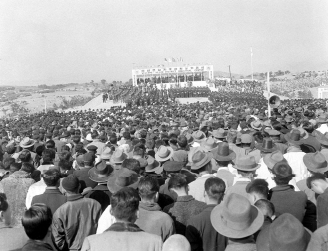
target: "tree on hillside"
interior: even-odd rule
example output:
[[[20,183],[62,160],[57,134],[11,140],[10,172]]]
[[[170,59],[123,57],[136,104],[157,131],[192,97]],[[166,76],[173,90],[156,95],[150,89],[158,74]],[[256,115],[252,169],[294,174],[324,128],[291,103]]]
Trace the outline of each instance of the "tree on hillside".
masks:
[[[102,85],[105,85],[106,84],[106,80],[104,79],[102,79],[101,82]]]

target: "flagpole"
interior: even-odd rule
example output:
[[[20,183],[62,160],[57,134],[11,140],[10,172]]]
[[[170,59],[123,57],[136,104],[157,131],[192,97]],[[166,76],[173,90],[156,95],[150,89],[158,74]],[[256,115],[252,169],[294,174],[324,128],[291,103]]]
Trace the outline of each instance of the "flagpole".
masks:
[[[45,97],[44,99],[45,105],[45,114],[47,112],[46,101]]]
[[[268,116],[270,119],[271,115],[271,111],[270,102],[269,102],[271,94],[270,93],[270,83],[269,72],[267,72],[267,83],[268,99]]]
[[[253,59],[252,61],[253,56],[252,47],[251,48],[251,68],[252,78],[252,82],[254,80],[253,77]]]

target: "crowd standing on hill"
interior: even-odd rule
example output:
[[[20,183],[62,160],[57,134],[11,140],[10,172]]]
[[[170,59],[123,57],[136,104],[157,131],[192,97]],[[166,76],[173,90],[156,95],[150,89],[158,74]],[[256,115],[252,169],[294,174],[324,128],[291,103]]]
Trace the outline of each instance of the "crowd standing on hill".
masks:
[[[144,106],[113,107],[109,109],[80,111],[65,113],[40,113],[2,121],[0,139],[0,209],[1,213],[0,232],[0,250],[153,250],[174,251],[203,250],[259,250],[328,250],[328,183],[326,179],[328,152],[328,114],[325,100],[288,100],[273,110],[268,118],[266,101],[257,87],[249,87],[242,90],[234,89],[223,89],[209,94],[212,102],[183,105],[172,102],[151,104]]]

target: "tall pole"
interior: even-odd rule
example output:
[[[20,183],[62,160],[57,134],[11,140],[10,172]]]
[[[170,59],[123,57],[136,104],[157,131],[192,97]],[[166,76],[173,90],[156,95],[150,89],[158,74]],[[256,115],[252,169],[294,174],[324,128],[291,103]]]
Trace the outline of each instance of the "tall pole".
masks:
[[[251,52],[251,68],[252,82],[254,80],[253,77],[253,59],[252,61],[253,56],[252,47],[250,48]]]
[[[45,108],[45,113],[47,113],[46,98],[44,98]]]
[[[231,83],[232,83],[232,79],[230,66],[229,64],[229,70]]]
[[[267,72],[267,84],[268,98],[268,117],[271,117],[271,109],[269,101],[271,95],[270,92],[270,85],[269,72]]]

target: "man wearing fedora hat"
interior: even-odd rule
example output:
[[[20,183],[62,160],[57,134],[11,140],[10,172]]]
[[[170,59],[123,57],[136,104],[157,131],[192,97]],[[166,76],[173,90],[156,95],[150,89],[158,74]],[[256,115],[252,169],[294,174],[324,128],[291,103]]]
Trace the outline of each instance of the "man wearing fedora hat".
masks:
[[[251,251],[256,250],[256,245],[253,236],[262,226],[264,221],[263,215],[258,208],[250,204],[249,200],[245,197],[239,194],[231,193],[227,197],[223,202],[218,205],[212,210],[210,218],[212,224],[215,230],[220,234],[228,238],[229,238],[228,244],[225,250],[228,251],[240,250],[247,251]],[[235,220],[238,216],[238,221]]]
[[[285,213],[280,216],[270,225],[262,230],[259,235],[256,242],[256,246],[257,250],[262,251],[276,250],[283,251],[290,251],[323,250],[321,249],[307,249],[311,238],[311,235],[307,229],[305,229],[299,220],[289,213]]]
[[[307,197],[305,193],[301,191],[295,191],[293,186],[289,185],[290,180],[295,176],[291,168],[288,163],[284,162],[278,162],[272,169],[273,176],[276,186],[270,189],[270,201],[274,204],[277,214],[289,213],[293,215],[302,222],[305,213],[307,202]]]
[[[211,213],[213,209],[216,205],[220,204],[223,199],[224,194],[225,190],[225,182],[221,179],[217,177],[211,177],[206,180],[205,185],[205,190],[204,195],[207,206],[201,213],[189,219],[188,224],[186,230],[186,236],[188,240],[191,244],[191,250],[224,250],[227,244],[227,238],[216,232],[211,223],[210,218]]]
[[[84,241],[81,251],[87,251],[91,250],[98,251],[106,250],[113,251],[121,250],[128,251],[142,251],[146,250],[161,251],[162,247],[162,240],[160,236],[148,233],[140,229],[135,223],[138,218],[139,210],[139,196],[136,190],[127,186],[113,194],[111,198],[111,205],[112,203],[111,213],[115,218],[116,222],[109,227],[104,233],[88,236]]]
[[[138,185],[138,190],[141,200],[139,203],[139,217],[135,223],[142,229],[148,233],[155,234],[162,237],[163,242],[170,236],[175,233],[174,223],[169,215],[161,211],[161,208],[158,203],[159,195],[159,187],[158,183],[156,179],[152,177],[142,177]]]
[[[316,173],[320,173],[323,174],[328,171],[328,164],[323,154],[319,152],[314,152],[316,153],[306,153],[303,158],[303,161],[310,175],[312,175]],[[300,191],[304,191],[307,195],[308,199],[316,205],[317,202],[315,192],[311,190],[312,189],[307,187],[307,181],[306,183],[307,178],[304,178],[296,183],[296,184]]]
[[[168,184],[170,177],[174,174],[180,173],[182,169],[183,165],[181,162],[173,161],[168,161],[163,164],[163,173],[164,177],[167,177],[164,184],[160,186],[159,190],[160,194],[162,194],[166,195],[172,199],[172,201],[175,201],[177,197],[177,194],[173,192],[168,189]]]
[[[205,182],[209,177],[213,177],[212,170],[212,166],[211,161],[214,155],[210,152],[204,152],[200,150],[198,150],[192,155],[191,171],[197,175],[198,177],[193,182],[189,183],[189,192],[188,194],[193,196],[196,200],[200,201],[205,202],[204,193],[204,186]]]
[[[311,177],[307,178],[306,182],[309,189],[310,189],[315,193],[319,195],[317,198],[317,227],[319,228],[328,224],[328,214],[327,210],[328,202],[328,183],[324,174],[320,173],[314,173]]]
[[[236,155],[234,151],[229,148],[229,144],[224,142],[220,142],[218,147],[213,150],[212,149],[213,157],[216,161],[218,168],[218,172],[217,170],[216,176],[222,179],[226,182],[226,186],[229,187],[233,185],[234,177],[235,179],[236,175],[232,173],[228,166],[229,166],[236,157]]]
[[[284,154],[284,158],[285,158],[292,169],[294,174],[295,174],[295,180],[298,181],[307,177],[307,169],[303,161],[303,158],[305,154],[304,151],[303,153],[300,146],[303,144],[300,131],[294,128],[291,132],[285,135],[285,138],[287,142],[288,146],[287,153]]]
[[[97,225],[98,220],[101,214],[101,206],[95,199],[84,198],[79,192],[80,183],[77,177],[70,175],[62,180],[62,187],[66,190],[67,202],[58,208],[53,216],[52,231],[53,240],[55,245],[58,250],[79,250],[82,248],[83,240],[88,236],[96,233]]]
[[[84,166],[79,170],[75,170],[73,173],[74,176],[78,178],[81,184],[81,191],[88,187],[91,188],[95,188],[93,187],[97,186],[97,182],[91,180],[88,174],[90,169],[91,170],[94,166],[95,161],[95,157],[93,153],[87,152],[89,153],[84,154],[83,156],[83,160]]]
[[[108,189],[107,185],[107,181],[110,176],[114,174],[114,170],[110,164],[109,164],[104,160],[102,160],[95,165],[95,167],[91,168],[88,172],[89,178],[94,181],[98,183],[98,185],[96,186],[91,190],[86,193],[84,197],[86,198],[90,198],[94,199],[100,203],[103,212],[105,210],[110,203],[110,198],[112,194]]]
[[[167,213],[171,216],[174,221],[175,225],[176,233],[184,235],[186,230],[187,221],[193,216],[199,213],[206,207],[206,203],[195,200],[192,195],[188,195],[188,186],[187,181],[184,175],[180,174],[173,174],[168,183],[168,188],[177,194],[176,202],[165,207],[163,211]]]
[[[236,159],[234,167],[237,171],[238,175],[234,180],[234,184],[230,187],[227,190],[226,195],[233,193],[239,194],[247,198],[248,196],[246,191],[246,187],[248,183],[250,183],[253,178],[255,171],[259,168],[259,164],[256,163],[254,156],[253,156],[245,155],[247,156],[240,157]]]

